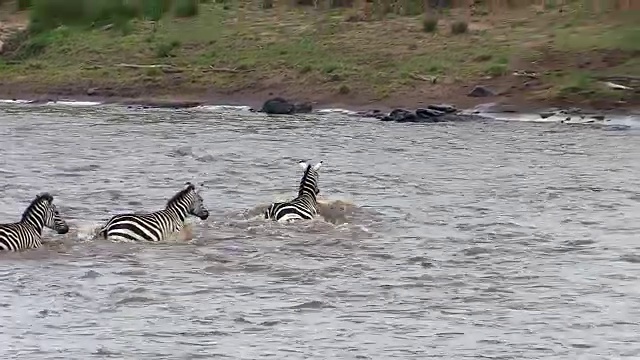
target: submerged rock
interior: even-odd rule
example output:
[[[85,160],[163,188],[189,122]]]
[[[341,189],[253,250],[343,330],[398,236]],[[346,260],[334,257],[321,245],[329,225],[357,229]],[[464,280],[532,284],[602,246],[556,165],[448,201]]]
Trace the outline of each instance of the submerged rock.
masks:
[[[264,103],[260,111],[268,114],[289,115],[297,113],[308,113],[312,112],[313,108],[311,103],[307,102],[299,103],[293,103],[283,98],[279,97],[275,97],[268,100]]]
[[[375,109],[353,113],[349,116],[360,118],[373,118],[383,121],[387,121],[403,123],[423,123],[454,122],[480,120],[485,120],[489,118],[473,114],[464,113],[453,105],[447,104],[430,104],[424,107],[411,110],[400,108],[394,109],[388,113]],[[290,115],[298,113],[310,113],[314,110],[312,106],[309,102],[299,103],[293,103],[281,97],[275,97],[266,101],[260,110],[249,109],[253,111],[263,112],[269,114]]]
[[[294,110],[294,105],[283,98],[277,97],[268,100],[264,103],[260,111],[269,114],[292,114]]]
[[[410,111],[405,109],[400,108],[392,110],[389,114],[385,115],[380,112],[372,112],[358,113],[362,116],[372,117],[377,118],[383,121],[422,123],[451,122],[455,122],[475,120],[483,120],[488,118],[471,114],[464,114],[454,106],[450,105],[429,105],[424,108],[419,108],[414,111]]]
[[[374,110],[360,111],[356,113],[355,114],[356,117],[363,117],[371,118],[382,119],[386,116],[384,113],[377,109],[372,109]]]
[[[546,111],[539,113],[539,115],[542,119],[546,119],[557,114],[557,112],[555,111]]]
[[[301,103],[295,103],[294,106],[294,113],[311,113],[313,109],[312,104],[308,102],[305,102]]]
[[[384,121],[407,122],[414,121],[417,119],[417,115],[414,113],[408,110],[404,109],[394,109],[387,115],[380,120]]]
[[[446,113],[454,113],[458,111],[459,111],[455,106],[448,104],[437,104],[435,105],[429,105],[428,104],[427,109],[431,109],[439,111]]]

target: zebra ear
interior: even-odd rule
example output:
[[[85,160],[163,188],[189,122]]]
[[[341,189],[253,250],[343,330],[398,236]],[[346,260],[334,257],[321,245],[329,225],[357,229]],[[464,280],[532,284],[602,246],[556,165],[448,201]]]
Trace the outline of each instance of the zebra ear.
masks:
[[[314,164],[313,170],[317,171],[318,170],[319,170],[323,163],[323,161],[320,161],[320,162],[315,165]]]
[[[309,165],[306,163],[308,162],[302,161],[299,162],[300,167],[304,170],[306,170]]]

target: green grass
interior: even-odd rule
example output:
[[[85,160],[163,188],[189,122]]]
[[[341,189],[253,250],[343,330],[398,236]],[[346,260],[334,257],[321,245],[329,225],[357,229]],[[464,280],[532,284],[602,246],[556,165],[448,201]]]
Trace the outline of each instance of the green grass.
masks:
[[[6,55],[5,65],[0,66],[0,80],[9,82],[32,81],[55,84],[114,83],[135,86],[141,84],[171,84],[178,78],[183,87],[234,89],[276,79],[300,89],[317,89],[338,94],[366,93],[379,98],[420,87],[433,87],[424,78],[437,78],[437,84],[472,83],[488,77],[510,77],[512,60],[526,56],[538,59],[545,54],[534,50],[533,42],[545,44],[573,60],[582,54],[598,50],[640,51],[640,32],[633,20],[599,21],[577,12],[569,14],[553,12],[532,18],[527,14],[476,29],[473,22],[456,22],[456,15],[440,14],[439,19],[452,31],[434,32],[437,23],[424,25],[425,16],[391,17],[383,21],[345,21],[345,11],[333,10],[321,14],[301,9],[262,9],[259,5],[217,1],[177,0],[173,2],[165,0],[32,0],[31,23],[32,36],[16,51]],[[558,74],[542,76],[552,84],[556,95],[579,96],[598,86],[591,75],[584,76],[568,67]],[[158,69],[133,69],[118,67],[120,63],[149,64],[169,64],[180,70],[179,75],[165,73]],[[632,58],[614,67],[639,76],[640,62]],[[211,67],[233,69],[237,71],[213,71]],[[115,24],[108,30],[101,26]]]
[[[21,0],[17,7],[30,9],[30,32],[38,33],[53,29],[61,25],[72,26],[82,26],[86,27],[98,25],[113,24],[121,26],[127,24],[130,20],[135,18],[155,21],[159,20],[173,8],[175,17],[192,17],[198,14],[199,0],[28,0]]]

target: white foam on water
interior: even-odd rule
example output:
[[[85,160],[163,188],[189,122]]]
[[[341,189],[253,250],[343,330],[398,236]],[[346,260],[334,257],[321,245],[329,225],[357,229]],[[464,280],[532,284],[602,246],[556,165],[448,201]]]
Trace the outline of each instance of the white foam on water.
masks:
[[[606,126],[609,128],[614,128],[622,130],[623,129],[640,130],[640,116],[632,116],[630,115],[628,116],[615,117],[606,122]]]
[[[568,116],[561,116],[553,115],[544,119],[537,114],[505,113],[479,113],[478,115],[492,118],[499,121],[510,121],[531,122],[554,123],[558,123],[564,121]]]
[[[231,110],[248,111],[252,108],[250,106],[230,105],[200,105],[202,106],[197,106],[193,108],[197,110],[208,111],[227,111]]]
[[[88,101],[58,101],[56,102],[50,102],[46,104],[50,104],[57,105],[76,106],[93,106],[100,105],[104,104],[102,102]]]
[[[337,108],[332,108],[328,109],[319,109],[315,112],[322,114],[331,113],[338,113],[348,115],[353,115],[357,114],[357,112],[345,109]]]
[[[94,221],[90,222],[86,221],[74,221],[73,224],[69,224],[71,228],[75,228],[76,234],[77,239],[81,241],[90,241],[94,239],[104,223]]]
[[[91,106],[102,105],[102,102],[92,101],[84,101],[64,100],[59,101],[50,101],[39,103],[34,103],[37,105],[53,105],[74,106]],[[0,99],[0,103],[17,104],[29,104],[33,102],[31,100],[27,100],[15,99],[16,100],[8,99]]]
[[[0,99],[0,103],[18,104],[28,103],[30,101],[26,100],[18,100],[4,99]]]

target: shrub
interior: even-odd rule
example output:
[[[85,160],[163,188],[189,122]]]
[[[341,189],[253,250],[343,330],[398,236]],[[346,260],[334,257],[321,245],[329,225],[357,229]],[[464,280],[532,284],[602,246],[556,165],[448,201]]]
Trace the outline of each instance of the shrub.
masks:
[[[176,40],[174,40],[170,42],[162,42],[157,45],[155,50],[157,58],[162,58],[171,57],[175,56],[173,52],[174,50],[180,46],[180,42]]]
[[[156,21],[160,19],[165,13],[169,11],[172,2],[169,0],[140,0],[138,12],[140,17],[147,20]]]
[[[16,6],[17,4],[17,9],[21,11],[30,8],[32,4],[32,1],[30,0],[18,0]]]
[[[174,11],[174,15],[177,17],[192,17],[198,15],[199,5],[198,0],[176,0]]]
[[[425,16],[423,19],[422,23],[423,27],[423,31],[429,33],[435,32],[437,29],[438,23],[438,19],[437,17],[429,16]]]
[[[468,24],[464,21],[457,21],[451,24],[451,33],[455,35],[462,34],[466,33],[468,30]]]
[[[338,93],[344,95],[346,95],[350,93],[351,91],[350,87],[348,85],[344,84],[343,84],[338,87]]]
[[[32,0],[30,16],[30,26],[29,28],[31,33],[40,33],[57,27],[61,25],[89,25],[113,23],[117,25],[125,23],[130,19],[138,15],[138,10],[132,5],[130,1],[122,0]]]
[[[494,77],[502,76],[506,74],[508,70],[507,64],[498,63],[494,63],[494,64],[489,65],[486,70],[486,73],[491,76]]]

